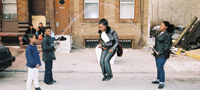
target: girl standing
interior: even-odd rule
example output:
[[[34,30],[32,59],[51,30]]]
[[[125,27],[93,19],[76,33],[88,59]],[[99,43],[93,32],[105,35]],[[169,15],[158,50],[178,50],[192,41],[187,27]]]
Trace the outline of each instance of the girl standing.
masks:
[[[37,46],[35,45],[36,41],[36,36],[34,34],[30,34],[29,36],[28,34],[28,41],[29,43],[26,50],[26,54],[25,52],[27,61],[26,65],[28,68],[28,73],[27,86],[27,90],[31,90],[31,86],[33,80],[34,81],[34,85],[36,90],[41,90],[38,82],[38,69],[40,65],[41,67],[41,63],[39,53],[37,49]]]
[[[167,21],[163,21],[160,26],[160,31],[162,32],[158,35],[156,35],[155,39],[156,39],[154,48],[155,50],[154,55],[156,60],[157,74],[157,79],[151,83],[155,84],[159,84],[159,87],[157,88],[161,89],[164,88],[165,80],[165,73],[164,68],[163,68],[167,59],[169,58],[170,54],[170,47],[172,43],[171,38],[172,38],[170,33],[172,33],[173,32],[175,27]]]

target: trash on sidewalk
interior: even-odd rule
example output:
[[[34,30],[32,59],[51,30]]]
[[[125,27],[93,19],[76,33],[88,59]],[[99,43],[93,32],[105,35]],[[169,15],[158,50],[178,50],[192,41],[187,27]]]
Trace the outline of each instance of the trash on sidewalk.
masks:
[[[186,46],[186,50],[189,51],[187,50],[192,50],[199,49],[200,47],[200,43],[198,42],[190,42],[188,46]]]
[[[174,44],[176,47],[182,48],[188,50],[198,49],[199,48],[199,44],[197,43],[200,43],[199,39],[200,33],[200,29],[199,31],[200,27],[200,21],[196,22],[198,19],[199,18],[195,17],[193,19],[187,27],[181,34]]]
[[[182,48],[177,48],[173,46],[170,48],[172,54],[178,55],[182,53]]]

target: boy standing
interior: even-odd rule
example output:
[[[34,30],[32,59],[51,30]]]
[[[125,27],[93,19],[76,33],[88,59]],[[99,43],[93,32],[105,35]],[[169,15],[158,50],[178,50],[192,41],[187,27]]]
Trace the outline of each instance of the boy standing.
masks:
[[[43,55],[42,53],[42,58],[45,63],[45,69],[44,82],[45,84],[50,85],[56,82],[53,78],[52,72],[53,60],[54,60],[56,59],[54,51],[55,51],[55,47],[52,40],[51,35],[51,30],[48,26],[45,30],[45,34],[43,39],[42,42],[42,51]]]

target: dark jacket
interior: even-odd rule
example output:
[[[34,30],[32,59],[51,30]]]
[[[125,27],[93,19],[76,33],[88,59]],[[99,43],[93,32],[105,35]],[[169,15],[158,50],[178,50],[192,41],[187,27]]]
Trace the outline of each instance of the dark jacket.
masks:
[[[29,28],[28,28],[25,33],[26,34],[36,34],[36,29],[33,28],[32,30]]]
[[[28,44],[25,54],[26,54],[26,57],[27,61],[26,66],[31,68],[35,68],[38,63],[41,67],[41,63],[39,53],[37,49],[37,47],[38,46],[34,45],[35,46]]]
[[[38,27],[39,29],[38,34],[39,36],[42,32],[43,34],[42,33],[43,38],[44,36],[45,27]]]
[[[100,34],[101,44],[102,47],[109,47],[113,50],[117,50],[116,49],[119,43],[119,39],[117,34],[114,30],[110,30],[112,29],[108,26],[106,28],[106,33],[110,40],[111,41],[106,43],[102,40],[101,36],[102,32],[100,29],[98,32]]]
[[[169,58],[170,54],[171,39],[171,37],[170,32],[169,34],[166,30],[163,34],[159,35],[158,34],[155,38],[155,44],[154,48],[159,54],[158,56],[154,51],[154,56],[158,58],[167,59]]]
[[[55,60],[56,59],[55,55],[54,51],[55,53],[55,48],[53,44],[53,42],[51,36],[49,36],[45,35],[43,39],[41,44],[42,46],[42,60],[44,61],[48,61]]]

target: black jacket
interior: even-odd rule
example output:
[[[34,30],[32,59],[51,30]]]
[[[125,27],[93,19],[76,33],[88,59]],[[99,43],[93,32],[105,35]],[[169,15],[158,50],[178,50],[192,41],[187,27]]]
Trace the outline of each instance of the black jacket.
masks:
[[[32,30],[29,28],[28,28],[25,33],[26,34],[36,34],[36,29],[33,28]]]
[[[154,51],[154,56],[158,58],[168,59],[170,55],[170,51],[171,41],[171,37],[170,32],[169,34],[166,30],[163,34],[159,35],[158,34],[155,38],[155,44],[154,48],[159,54],[158,56]]]
[[[39,29],[38,34],[41,35],[39,34],[44,33],[42,34],[43,38],[44,36],[45,27],[38,27]]]
[[[107,25],[106,33],[110,40],[111,41],[106,43],[102,40],[101,36],[102,32],[100,29],[98,32],[100,35],[101,42],[101,46],[105,47],[109,47],[113,50],[117,50],[116,49],[119,43],[119,39],[117,34],[114,30],[110,30],[112,29],[108,26]]]

